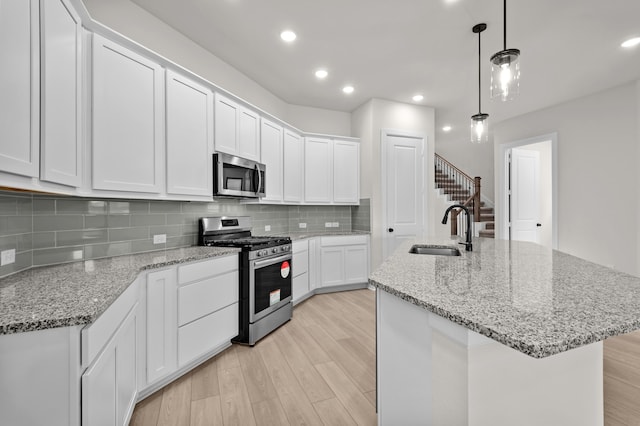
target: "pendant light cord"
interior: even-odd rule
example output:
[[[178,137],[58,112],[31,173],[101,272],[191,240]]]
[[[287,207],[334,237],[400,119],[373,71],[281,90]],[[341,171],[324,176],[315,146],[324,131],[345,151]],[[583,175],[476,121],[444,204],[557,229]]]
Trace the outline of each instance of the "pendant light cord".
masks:
[[[505,6],[503,7],[504,13],[504,26],[503,30],[504,38],[504,50],[507,50],[507,10],[506,8],[507,0],[504,0],[503,5]]]
[[[478,55],[479,59],[478,66],[478,78],[479,98],[479,103],[478,112],[480,115],[481,111],[481,32],[478,32]]]

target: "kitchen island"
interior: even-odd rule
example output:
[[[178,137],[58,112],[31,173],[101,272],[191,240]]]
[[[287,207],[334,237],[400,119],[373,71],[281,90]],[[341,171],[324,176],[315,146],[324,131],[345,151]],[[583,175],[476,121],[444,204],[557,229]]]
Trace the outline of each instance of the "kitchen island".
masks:
[[[474,241],[474,251],[466,253],[461,245],[462,256],[421,255],[408,253],[412,243],[404,244],[370,276],[370,283],[377,288],[377,332],[378,408],[379,424],[484,425],[603,425],[602,364],[602,341],[606,338],[640,329],[640,279],[536,244],[479,238]],[[430,241],[429,243],[456,245],[453,241]]]

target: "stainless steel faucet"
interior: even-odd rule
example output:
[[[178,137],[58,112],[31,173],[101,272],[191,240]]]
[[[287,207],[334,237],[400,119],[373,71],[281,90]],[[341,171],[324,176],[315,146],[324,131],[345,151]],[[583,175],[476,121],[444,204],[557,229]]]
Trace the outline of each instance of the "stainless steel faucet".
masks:
[[[448,216],[450,211],[455,208],[460,208],[464,210],[466,214],[467,229],[466,230],[466,242],[461,242],[458,244],[465,244],[465,251],[472,251],[471,226],[471,216],[468,208],[460,204],[454,204],[447,208],[447,209],[442,220],[442,224],[447,224]]]

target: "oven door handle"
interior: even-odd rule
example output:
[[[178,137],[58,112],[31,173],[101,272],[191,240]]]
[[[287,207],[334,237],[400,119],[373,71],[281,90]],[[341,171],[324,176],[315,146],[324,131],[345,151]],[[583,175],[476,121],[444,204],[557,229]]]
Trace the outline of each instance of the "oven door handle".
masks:
[[[287,260],[291,260],[292,258],[291,254],[287,252],[287,254],[273,258],[253,261],[253,265],[256,269],[271,265],[280,262]]]

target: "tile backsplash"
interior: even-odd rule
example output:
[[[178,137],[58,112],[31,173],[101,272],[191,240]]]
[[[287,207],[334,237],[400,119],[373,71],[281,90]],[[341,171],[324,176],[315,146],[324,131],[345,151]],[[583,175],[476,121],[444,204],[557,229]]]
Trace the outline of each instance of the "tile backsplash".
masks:
[[[0,250],[16,249],[16,263],[0,266],[0,277],[31,267],[188,246],[197,244],[198,218],[204,216],[227,215],[247,215],[253,218],[253,234],[258,235],[294,232],[307,232],[368,230],[369,204],[367,199],[360,207],[338,206],[290,206],[242,204],[235,200],[212,202],[153,201],[114,199],[95,199],[0,191]],[[166,234],[166,243],[153,244],[153,235]],[[328,222],[339,226],[328,228],[324,226]],[[305,223],[307,228],[300,228],[300,223]],[[269,226],[271,231],[265,231],[265,226]]]

